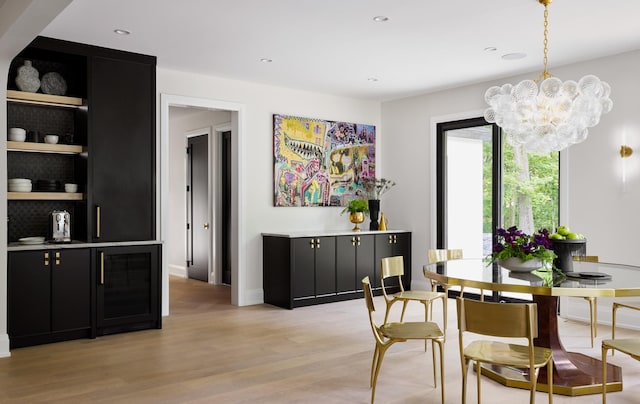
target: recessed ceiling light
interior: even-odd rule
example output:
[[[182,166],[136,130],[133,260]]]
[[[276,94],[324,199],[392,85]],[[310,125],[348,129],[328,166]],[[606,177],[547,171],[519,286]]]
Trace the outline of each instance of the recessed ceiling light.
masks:
[[[379,80],[378,78],[374,77],[370,77],[366,79],[370,82],[378,82]]]
[[[373,21],[378,22],[385,22],[389,20],[389,18],[385,16],[375,16],[374,18],[373,16]]]
[[[484,48],[484,51],[491,52],[497,51],[497,48],[492,46]]]
[[[269,58],[261,58],[260,61],[264,63],[271,63],[273,60]]]
[[[517,52],[515,53],[510,53],[502,55],[502,59],[507,60],[515,60],[524,58],[527,56],[526,53]]]
[[[115,29],[114,32],[115,33],[119,35],[127,35],[131,34],[131,31],[123,29]]]

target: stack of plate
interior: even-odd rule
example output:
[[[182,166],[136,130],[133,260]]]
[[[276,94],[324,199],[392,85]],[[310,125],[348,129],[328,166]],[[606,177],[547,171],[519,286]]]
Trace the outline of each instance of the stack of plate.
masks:
[[[8,180],[8,192],[32,192],[32,183],[30,179],[16,178]]]
[[[39,179],[36,182],[36,188],[38,191],[45,192],[55,192],[60,191],[60,181],[55,180],[51,180]]]
[[[26,238],[22,238],[18,239],[19,243],[27,245],[34,244],[43,244],[45,240],[45,237],[24,237]]]

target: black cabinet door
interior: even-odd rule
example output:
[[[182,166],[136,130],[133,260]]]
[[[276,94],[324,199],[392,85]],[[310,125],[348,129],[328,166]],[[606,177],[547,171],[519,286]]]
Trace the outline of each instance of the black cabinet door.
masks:
[[[91,327],[91,265],[89,249],[65,249],[51,252],[51,288],[52,292],[51,323],[52,332],[82,329]]]
[[[375,257],[375,235],[363,235],[361,236],[356,236],[356,275],[358,283],[358,290],[362,290],[362,286],[361,281],[365,276],[369,276],[373,289],[380,287],[379,271],[376,270]]]
[[[392,233],[376,235],[376,266],[380,272],[381,260],[383,258],[395,256],[404,256],[404,268],[403,285],[406,290],[409,290],[411,285],[411,233],[405,232],[407,233]],[[385,285],[386,285],[391,287],[390,292],[395,292],[394,286],[399,288],[396,279],[385,281]]]
[[[336,265],[335,261],[336,253],[335,237],[321,237],[315,239],[315,292],[316,296],[328,295],[336,293]]]
[[[292,275],[292,299],[307,298],[315,296],[315,238],[296,238],[291,240],[292,246],[292,259],[293,261],[291,269]]]
[[[336,236],[336,272],[337,276],[336,283],[336,289],[338,293],[353,292],[361,289],[360,283],[360,279],[357,279],[356,270],[356,246],[357,240],[355,235],[351,236]]]
[[[51,328],[51,313],[50,262],[53,253],[46,251],[16,251],[8,253],[8,283],[7,287],[8,303],[8,333],[10,337],[30,336],[49,333]]]
[[[134,327],[147,328],[160,325],[159,275],[160,271],[159,261],[160,247],[156,245],[110,247],[98,249],[93,249],[93,260],[95,264],[97,287],[97,320],[98,334],[123,331]]]
[[[90,240],[95,241],[155,240],[155,66],[151,64],[95,56],[90,58],[89,105],[89,190]]]

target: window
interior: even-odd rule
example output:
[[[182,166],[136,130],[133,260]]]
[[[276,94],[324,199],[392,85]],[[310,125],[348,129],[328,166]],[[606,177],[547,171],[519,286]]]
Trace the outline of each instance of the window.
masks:
[[[559,152],[554,152],[547,155],[527,154],[521,148],[508,143],[497,125],[487,123],[483,117],[437,124],[437,248],[462,248],[466,258],[483,258],[491,253],[495,230],[499,227],[509,227],[514,225],[530,233],[542,227],[554,229],[558,226],[559,208]]]

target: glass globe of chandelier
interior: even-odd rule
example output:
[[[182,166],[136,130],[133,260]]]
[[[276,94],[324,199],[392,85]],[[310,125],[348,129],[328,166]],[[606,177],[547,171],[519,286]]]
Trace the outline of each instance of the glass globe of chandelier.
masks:
[[[613,104],[610,97],[611,88],[607,83],[592,75],[583,76],[578,82],[571,80],[563,81],[550,75],[547,68],[548,20],[548,6],[553,0],[538,0],[544,7],[544,70],[536,80],[524,80],[515,85],[509,84],[489,88],[485,94],[485,101],[491,106],[485,110],[484,117],[488,123],[495,123],[505,131],[507,141],[513,146],[522,145],[526,151],[540,153],[562,150],[567,147],[584,141],[588,135],[588,128],[598,124],[602,114],[611,111]]]

